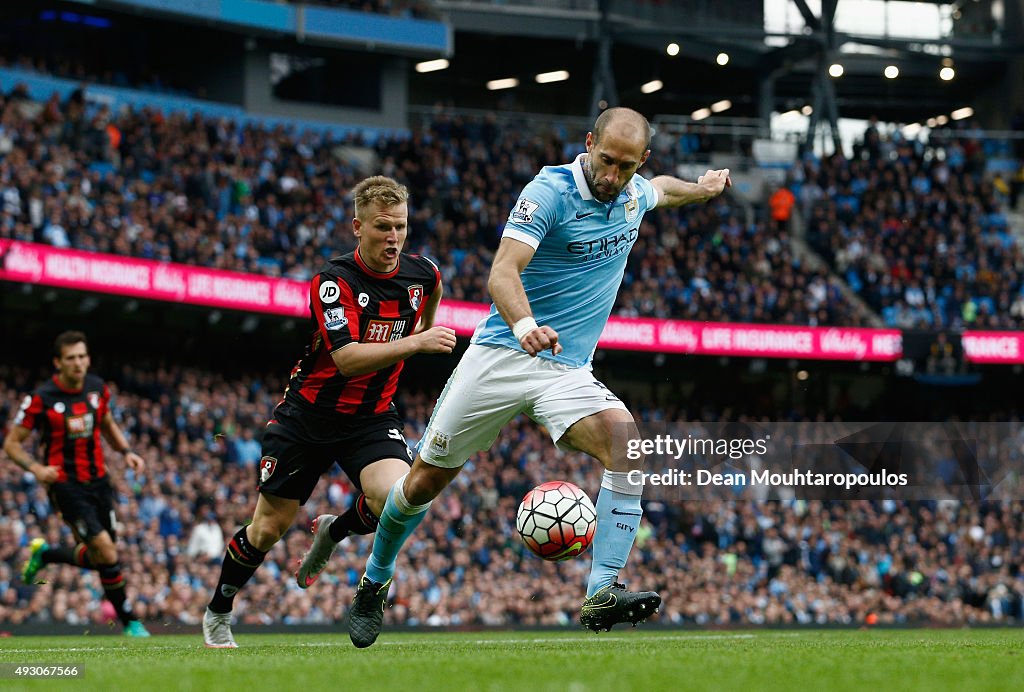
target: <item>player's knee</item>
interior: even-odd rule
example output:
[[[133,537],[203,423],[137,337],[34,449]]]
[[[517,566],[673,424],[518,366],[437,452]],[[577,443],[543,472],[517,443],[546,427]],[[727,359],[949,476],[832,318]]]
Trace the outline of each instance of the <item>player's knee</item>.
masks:
[[[374,516],[379,518],[382,512],[387,499],[385,494],[382,498],[378,495],[371,495],[370,493],[364,492],[366,505],[373,514]]]
[[[269,551],[283,536],[288,529],[288,525],[283,525],[271,519],[265,518],[261,520],[254,520],[249,526],[246,531],[246,536],[251,544],[258,550],[265,552]]]
[[[628,472],[634,470],[642,470],[644,463],[642,455],[639,459],[633,459],[625,455],[613,453],[609,450],[607,454],[601,455],[597,457],[606,470],[616,472]]]
[[[363,493],[367,504],[374,514],[379,517],[388,496],[398,479],[402,478],[411,470],[407,463],[398,459],[387,459],[375,462],[361,471],[360,478]]]

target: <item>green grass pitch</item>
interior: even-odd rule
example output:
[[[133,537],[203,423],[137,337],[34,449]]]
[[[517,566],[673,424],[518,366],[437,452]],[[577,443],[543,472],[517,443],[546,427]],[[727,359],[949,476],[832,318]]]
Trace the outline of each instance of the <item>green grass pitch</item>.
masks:
[[[862,692],[881,690],[1024,690],[1024,630],[912,630],[707,632],[626,628],[596,635],[585,632],[504,632],[399,634],[385,632],[376,645],[364,651],[353,648],[345,634],[240,634],[238,650],[206,650],[199,636],[156,636],[144,641],[105,636],[53,637],[20,637],[0,640],[0,663],[84,665],[84,677],[70,681],[0,679],[0,689],[126,690],[130,692],[161,690],[299,691],[332,690],[418,692],[422,690],[508,690],[580,692],[600,690],[656,692],[662,690],[855,690]]]

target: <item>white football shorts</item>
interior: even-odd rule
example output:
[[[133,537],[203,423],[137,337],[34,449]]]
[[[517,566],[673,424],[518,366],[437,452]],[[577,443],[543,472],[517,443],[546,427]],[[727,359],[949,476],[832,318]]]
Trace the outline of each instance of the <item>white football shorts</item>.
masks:
[[[423,460],[433,465],[446,468],[460,468],[472,454],[491,448],[503,426],[522,412],[546,428],[556,446],[569,427],[581,419],[607,409],[629,409],[595,377],[590,367],[576,368],[507,348],[471,344],[449,379],[436,404],[418,450]]]

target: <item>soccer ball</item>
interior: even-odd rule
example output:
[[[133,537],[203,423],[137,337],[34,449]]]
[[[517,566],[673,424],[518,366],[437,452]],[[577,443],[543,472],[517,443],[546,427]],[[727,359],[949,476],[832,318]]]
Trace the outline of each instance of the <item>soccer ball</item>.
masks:
[[[527,493],[518,509],[516,523],[517,529],[527,547],[537,556],[549,561],[563,561],[580,555],[586,551],[592,543],[596,528],[596,510],[586,493],[574,484],[563,481],[553,481],[541,484]]]

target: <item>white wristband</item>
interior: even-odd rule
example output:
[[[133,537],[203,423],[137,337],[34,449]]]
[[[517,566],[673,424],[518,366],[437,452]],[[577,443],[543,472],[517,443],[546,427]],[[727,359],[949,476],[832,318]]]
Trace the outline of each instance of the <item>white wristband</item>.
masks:
[[[521,342],[524,337],[531,331],[539,327],[533,316],[527,316],[517,321],[512,327],[512,331],[517,340]]]

